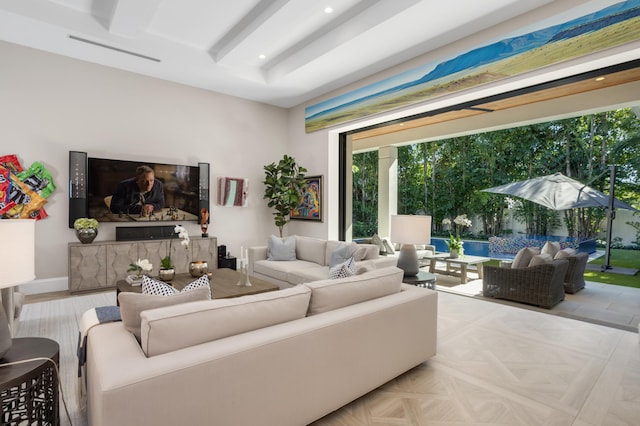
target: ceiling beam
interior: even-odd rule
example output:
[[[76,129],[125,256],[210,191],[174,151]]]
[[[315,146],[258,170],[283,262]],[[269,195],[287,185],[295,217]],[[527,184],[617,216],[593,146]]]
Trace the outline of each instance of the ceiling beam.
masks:
[[[108,26],[109,32],[115,35],[130,38],[136,38],[146,31],[160,5],[162,0],[118,0],[115,6],[114,11]]]

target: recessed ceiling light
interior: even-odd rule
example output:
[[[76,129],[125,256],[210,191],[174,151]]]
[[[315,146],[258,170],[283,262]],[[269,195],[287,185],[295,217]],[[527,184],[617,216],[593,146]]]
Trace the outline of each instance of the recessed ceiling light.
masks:
[[[603,77],[598,77],[594,80],[597,81],[601,81],[605,80],[605,77],[601,76]]]
[[[333,8],[329,6],[327,6],[326,8],[325,6],[324,12],[327,14],[329,14],[333,12]]]
[[[261,54],[257,57],[259,57],[259,59],[264,60],[262,59],[266,59],[266,55],[265,54]]]

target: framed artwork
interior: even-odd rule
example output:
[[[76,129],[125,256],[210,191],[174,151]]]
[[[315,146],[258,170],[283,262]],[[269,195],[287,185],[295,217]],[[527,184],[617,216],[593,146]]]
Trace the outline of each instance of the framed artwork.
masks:
[[[323,219],[323,202],[322,198],[323,190],[323,176],[306,176],[304,188],[300,198],[300,203],[291,213],[291,219],[322,221]]]

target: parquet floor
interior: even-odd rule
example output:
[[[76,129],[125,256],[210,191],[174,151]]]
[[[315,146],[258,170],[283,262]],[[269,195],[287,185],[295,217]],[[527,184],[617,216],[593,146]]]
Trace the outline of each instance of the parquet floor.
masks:
[[[640,425],[640,346],[638,334],[621,330],[443,292],[439,292],[438,337],[437,355],[428,362],[419,366],[331,414],[315,422],[313,426],[410,425],[633,425]]]

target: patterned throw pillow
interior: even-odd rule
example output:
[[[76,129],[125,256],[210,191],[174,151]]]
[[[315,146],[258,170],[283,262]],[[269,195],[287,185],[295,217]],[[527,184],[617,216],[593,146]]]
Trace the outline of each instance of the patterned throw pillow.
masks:
[[[352,257],[345,261],[329,269],[329,279],[335,279],[344,278],[355,275],[356,273],[355,263]]]
[[[180,293],[184,293],[193,290],[197,288],[206,287],[209,289],[209,298],[211,298],[211,292],[209,280],[207,275],[202,276],[196,280],[190,283],[180,291],[177,290],[169,284],[144,275],[143,277],[142,288],[142,294],[162,296],[171,296]]]

